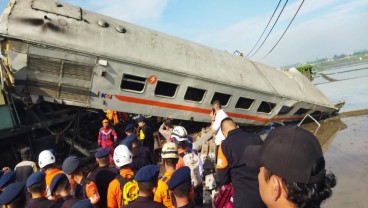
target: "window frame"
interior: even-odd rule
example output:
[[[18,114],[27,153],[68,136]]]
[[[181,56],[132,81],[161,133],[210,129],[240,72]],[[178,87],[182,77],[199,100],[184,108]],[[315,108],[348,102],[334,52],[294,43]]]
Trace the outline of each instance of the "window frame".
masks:
[[[256,100],[257,99],[254,99],[246,97],[239,96],[239,97],[236,103],[234,108],[237,109],[241,110],[245,110],[249,111],[253,106]],[[236,107],[241,98],[250,100],[254,100],[253,101],[249,107],[250,108],[242,108]]]
[[[183,96],[184,101],[198,103],[203,103],[204,100],[207,94],[208,90],[203,89],[194,87],[188,86],[184,94],[184,98]],[[198,90],[202,90],[204,91],[201,101],[198,101],[185,99],[186,93],[187,93],[189,88],[198,89]]]
[[[256,111],[257,113],[268,114],[272,114],[273,111],[277,105],[276,103],[271,102],[263,100],[262,100],[258,107]],[[268,112],[259,111],[260,106],[261,108],[262,103],[266,103],[269,104],[270,103],[274,105],[270,111]]]
[[[176,98],[180,85],[175,83],[165,81],[161,80],[157,80],[156,86],[155,87],[153,91],[154,96],[159,97],[169,98],[174,99]],[[156,94],[156,90],[159,83],[160,82],[162,82],[175,85],[177,86],[174,94],[172,97],[165,95],[160,95]]]
[[[132,92],[141,94],[144,93],[147,86],[147,80],[148,78],[141,76],[134,75],[126,73],[123,73],[123,74],[120,84],[120,89],[124,91]],[[145,79],[143,89],[140,91],[138,91],[130,89],[126,89],[122,88],[122,84],[124,80],[124,75],[134,76],[139,78],[143,78]]]

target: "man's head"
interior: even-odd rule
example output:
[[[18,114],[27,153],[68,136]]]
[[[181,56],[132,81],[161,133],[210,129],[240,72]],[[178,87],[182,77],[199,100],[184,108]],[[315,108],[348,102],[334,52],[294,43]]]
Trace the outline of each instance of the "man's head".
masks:
[[[192,187],[191,181],[190,168],[186,166],[183,166],[174,172],[168,184],[168,186],[169,190],[173,191],[174,194],[177,199],[180,198],[189,198],[189,192],[191,191]]]
[[[38,161],[39,167],[45,170],[46,170],[50,167],[53,167],[55,163],[56,160],[54,154],[49,150],[43,150],[39,155]]]
[[[31,158],[31,149],[29,147],[25,147],[20,150],[22,160],[24,161],[26,160],[30,160]]]
[[[14,171],[8,171],[7,173],[6,171],[0,179],[0,190],[4,190],[8,185],[14,183],[16,180],[16,172]]]
[[[145,166],[140,169],[139,170],[135,176],[135,180],[138,182],[139,190],[139,195],[142,196],[153,196],[157,186],[158,176],[160,169],[161,168],[157,165],[149,165]]]
[[[171,134],[171,137],[174,142],[175,142],[179,149],[180,148],[185,149],[187,146],[188,138],[188,134],[186,130],[183,126],[176,126],[173,130]]]
[[[299,207],[319,207],[322,201],[330,197],[332,193],[331,188],[335,186],[336,180],[334,174],[326,174],[324,157],[319,143],[316,137],[308,131],[299,127],[282,126],[272,131],[265,140],[262,146],[251,146],[247,147],[244,153],[244,160],[247,165],[260,167],[259,177],[258,175],[260,193],[263,200],[268,207],[274,206],[279,207],[290,205],[295,205]]]
[[[62,165],[62,169],[64,173],[69,175],[74,173],[77,172],[80,166],[80,161],[79,157],[75,156],[69,156],[69,157],[65,159]]]
[[[219,100],[214,100],[211,104],[213,109],[217,110],[216,111],[221,109],[221,104]]]
[[[62,197],[68,195],[69,195],[71,187],[68,177],[64,174],[63,173],[59,173],[53,177],[52,182],[51,180],[50,191],[52,196]]]
[[[4,190],[0,196],[0,205],[4,205],[5,208],[21,208],[25,206],[26,198],[24,190],[24,184],[22,183],[14,183],[12,184],[11,184]]]
[[[228,136],[228,132],[237,128],[237,124],[230,118],[228,117],[224,119],[223,119],[221,123],[221,130],[225,138]]]
[[[161,158],[163,159],[165,167],[167,166],[174,167],[175,167],[177,162],[178,162],[178,149],[175,143],[171,142],[168,142],[163,145],[161,153]]]
[[[96,153],[95,156],[96,160],[100,167],[103,166],[109,165],[109,157],[110,149],[105,147],[104,148],[100,148]]]
[[[133,124],[128,124],[125,128],[125,132],[128,136],[129,135],[133,133],[135,133],[135,129]]]
[[[109,121],[106,119],[105,118],[102,122],[103,127],[107,128],[109,125]]]
[[[145,117],[143,116],[141,116],[137,118],[137,122],[139,126],[139,127],[143,127],[144,126],[146,122],[145,121]]]
[[[130,151],[127,146],[123,145],[120,145],[115,148],[113,158],[115,165],[119,168],[130,165],[132,161],[132,156]]]
[[[171,118],[167,118],[164,122],[164,125],[166,129],[172,129],[173,128],[172,119]]]
[[[44,172],[40,171],[39,172],[35,172],[31,174],[28,178],[26,182],[26,187],[28,192],[32,194],[42,194],[44,193],[46,189],[46,185],[45,178],[46,174]]]

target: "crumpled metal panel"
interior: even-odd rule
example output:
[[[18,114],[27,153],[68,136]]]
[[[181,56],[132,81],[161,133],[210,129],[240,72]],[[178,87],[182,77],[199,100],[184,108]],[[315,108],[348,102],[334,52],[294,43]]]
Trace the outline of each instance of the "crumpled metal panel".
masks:
[[[42,56],[31,55],[29,58],[29,66],[27,74],[27,80],[26,89],[32,94],[48,96],[55,99],[71,101],[83,103],[87,105],[88,104],[89,90],[90,83],[93,71],[93,66],[76,63]]]
[[[78,20],[82,20],[82,11],[80,7],[77,7],[66,4],[64,4],[60,2],[51,2],[50,4],[50,0],[33,0],[31,6],[33,9],[43,11],[49,13],[60,15],[65,17],[72,18]]]

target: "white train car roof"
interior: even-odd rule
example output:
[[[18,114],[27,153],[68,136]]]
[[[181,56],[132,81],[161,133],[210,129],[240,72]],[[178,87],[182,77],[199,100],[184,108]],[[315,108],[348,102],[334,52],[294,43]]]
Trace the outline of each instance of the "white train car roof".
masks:
[[[81,8],[64,3],[47,0],[12,0],[6,8],[0,21],[0,34],[5,37],[21,39],[28,42],[37,43],[107,58],[149,67],[188,75],[196,78],[210,80],[214,82],[267,93],[274,95],[303,101],[328,107],[334,108],[333,104],[314,86],[302,75],[298,72],[284,72],[260,63],[251,61],[224,51],[215,49],[138,26],[129,23],[81,9]]]

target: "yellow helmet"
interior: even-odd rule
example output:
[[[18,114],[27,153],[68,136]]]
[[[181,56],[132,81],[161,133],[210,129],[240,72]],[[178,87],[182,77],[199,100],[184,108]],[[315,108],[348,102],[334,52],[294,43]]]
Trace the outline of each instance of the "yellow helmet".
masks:
[[[108,123],[110,122],[106,119],[105,119],[101,122],[104,123]]]

